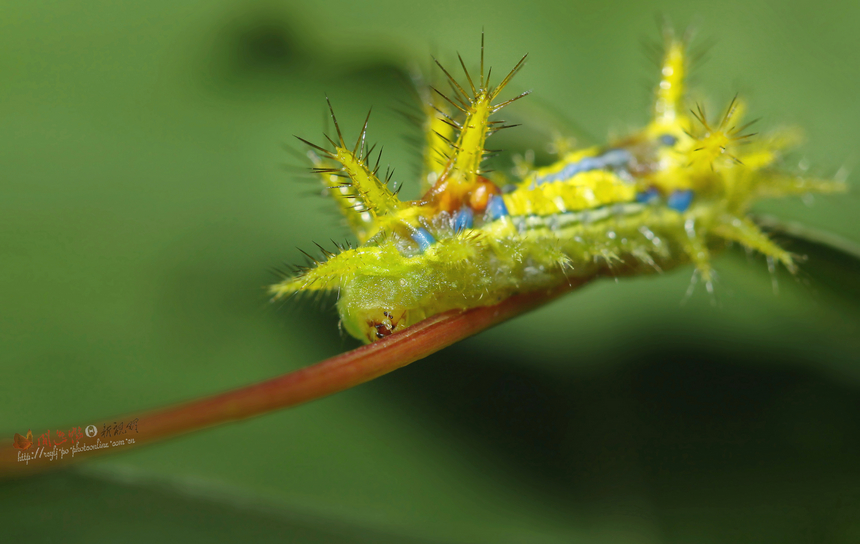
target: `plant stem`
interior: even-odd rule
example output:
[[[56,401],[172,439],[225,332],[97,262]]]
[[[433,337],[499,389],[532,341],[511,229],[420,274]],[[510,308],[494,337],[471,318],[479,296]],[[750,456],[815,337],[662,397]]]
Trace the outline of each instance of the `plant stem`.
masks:
[[[493,306],[475,308],[465,311],[452,311],[437,315],[371,344],[363,346],[313,365],[264,382],[173,406],[154,410],[138,418],[137,432],[119,436],[112,439],[134,438],[134,444],[90,450],[51,458],[45,455],[55,449],[52,444],[40,450],[41,444],[35,443],[26,450],[16,450],[8,439],[0,445],[0,478],[27,475],[44,469],[57,468],[100,454],[126,452],[131,448],[219,425],[245,419],[320,398],[358,385],[400,368],[492,326],[530,310],[584,284],[592,278],[575,279],[554,289],[510,297]],[[78,441],[77,445],[89,446],[112,441],[95,436]],[[109,421],[128,421],[132,419],[119,417]],[[69,441],[57,447],[69,449]],[[28,455],[35,457],[26,462],[21,458]]]

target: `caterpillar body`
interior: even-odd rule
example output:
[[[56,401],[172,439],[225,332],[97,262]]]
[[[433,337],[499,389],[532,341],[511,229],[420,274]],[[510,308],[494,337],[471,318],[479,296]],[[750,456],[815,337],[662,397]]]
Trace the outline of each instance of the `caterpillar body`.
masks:
[[[389,175],[381,179],[366,142],[367,119],[354,146],[347,146],[335,118],[336,139],[328,138],[331,149],[306,142],[314,168],[359,241],[358,247],[338,247],[337,254],[320,248],[325,255],[269,288],[275,300],[301,292],[338,291],[337,306],[346,331],[368,343],[441,312],[494,304],[515,294],[550,288],[562,283],[594,277],[660,271],[690,262],[710,291],[713,277],[710,254],[731,242],[759,252],[795,272],[795,258],[768,238],[746,215],[752,203],[761,198],[843,191],[844,183],[781,172],[775,167],[783,151],[797,145],[797,131],[785,130],[762,136],[747,132],[751,123],[741,123],[745,105],[736,97],[716,122],[709,120],[703,106],[686,108],[687,39],[665,32],[663,54],[650,123],[641,130],[606,145],[567,152],[553,165],[540,168],[525,167],[520,181],[503,189],[482,168],[487,137],[508,126],[490,117],[528,92],[498,103],[500,93],[523,66],[526,56],[495,86],[484,73],[482,35],[480,75],[474,79],[460,59],[466,77],[463,85],[436,61],[452,87],[451,94],[426,94],[426,147],[421,182],[425,193],[418,200],[403,201],[388,187]]]

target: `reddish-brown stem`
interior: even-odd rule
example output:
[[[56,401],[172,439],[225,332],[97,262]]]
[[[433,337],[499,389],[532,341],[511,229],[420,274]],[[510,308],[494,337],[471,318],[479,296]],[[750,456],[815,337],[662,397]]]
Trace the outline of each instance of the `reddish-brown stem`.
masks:
[[[73,456],[69,454],[50,456],[52,452],[64,448],[69,451],[70,442],[59,445],[35,443],[25,450],[16,449],[8,439],[0,445],[0,477],[29,474],[43,469],[59,467],[100,454],[126,451],[130,448],[218,425],[248,418],[320,398],[355,386],[400,368],[492,326],[536,307],[584,283],[584,278],[554,289],[511,297],[493,306],[475,308],[465,311],[452,311],[437,315],[378,341],[285,375],[264,382],[174,406],[155,410],[138,417],[137,430],[120,437],[134,439],[134,443],[98,449],[80,450]],[[78,447],[110,443],[113,439],[97,435],[77,441]],[[132,418],[111,418],[110,421],[128,421]]]

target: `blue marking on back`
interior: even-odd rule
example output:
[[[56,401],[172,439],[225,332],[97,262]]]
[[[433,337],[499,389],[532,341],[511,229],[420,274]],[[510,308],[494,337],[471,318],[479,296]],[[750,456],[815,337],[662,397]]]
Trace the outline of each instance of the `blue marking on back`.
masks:
[[[622,168],[627,166],[632,159],[630,152],[624,149],[610,149],[599,157],[602,161],[602,168]]]
[[[656,188],[650,187],[644,191],[640,192],[636,194],[636,201],[640,203],[653,203],[659,200],[660,196],[659,192]]]
[[[422,253],[428,249],[432,245],[436,242],[435,238],[425,229],[421,227],[417,227],[412,233],[412,239],[419,245],[419,249]]]
[[[598,156],[589,157],[585,157],[576,162],[570,163],[558,172],[534,179],[536,185],[558,181],[564,181],[569,179],[580,173],[600,169],[618,169],[626,167],[632,159],[630,152],[624,149],[611,149]]]
[[[667,206],[670,208],[682,213],[688,210],[693,200],[694,194],[692,190],[676,190],[670,194],[667,200]]]
[[[472,228],[473,224],[474,214],[472,209],[466,206],[457,211],[454,217],[454,227],[455,231],[460,232],[468,228]]]
[[[509,213],[502,197],[498,195],[492,195],[487,202],[486,212],[492,221],[509,215]]]
[[[677,142],[677,138],[670,134],[664,134],[659,137],[659,141],[660,141],[662,145],[670,147],[674,146]]]

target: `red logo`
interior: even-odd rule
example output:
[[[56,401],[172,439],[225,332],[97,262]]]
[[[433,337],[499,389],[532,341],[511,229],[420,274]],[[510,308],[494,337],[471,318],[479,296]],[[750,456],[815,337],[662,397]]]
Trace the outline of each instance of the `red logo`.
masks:
[[[26,437],[19,434],[15,432],[14,439],[14,448],[20,450],[27,450],[32,446],[33,442],[33,438],[32,431],[28,430]]]

